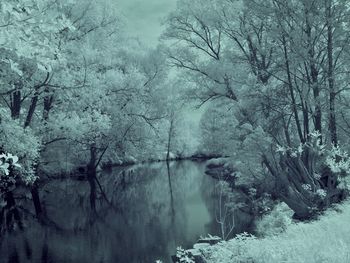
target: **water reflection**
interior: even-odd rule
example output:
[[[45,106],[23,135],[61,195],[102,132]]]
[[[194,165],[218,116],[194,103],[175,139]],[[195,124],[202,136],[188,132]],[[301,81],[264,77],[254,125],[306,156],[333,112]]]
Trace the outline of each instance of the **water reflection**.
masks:
[[[153,262],[157,259],[161,259],[165,262],[170,262],[170,255],[174,254],[177,246],[191,246],[200,236],[208,233],[219,234],[217,224],[215,220],[215,199],[214,195],[215,187],[215,180],[205,175],[203,165],[196,163],[186,161],[167,164],[161,163],[114,169],[108,172],[103,172],[98,178],[98,182],[103,190],[103,195],[97,186],[92,194],[91,189],[91,181],[59,180],[52,181],[43,186],[41,190],[44,210],[50,220],[43,225],[34,220],[32,214],[23,212],[24,230],[5,233],[0,242],[0,262],[97,262],[101,263],[128,262]],[[31,204],[23,202],[23,207],[31,208]],[[94,195],[93,210],[91,199]]]

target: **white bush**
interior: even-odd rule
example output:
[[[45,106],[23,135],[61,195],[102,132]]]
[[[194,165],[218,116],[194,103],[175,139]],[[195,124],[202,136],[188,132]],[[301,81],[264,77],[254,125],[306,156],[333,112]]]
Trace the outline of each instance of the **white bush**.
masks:
[[[275,206],[273,210],[269,213],[265,215],[261,219],[256,222],[256,231],[258,236],[269,236],[277,234],[282,232],[286,230],[288,226],[292,223],[292,218],[293,212],[286,204],[282,202]]]

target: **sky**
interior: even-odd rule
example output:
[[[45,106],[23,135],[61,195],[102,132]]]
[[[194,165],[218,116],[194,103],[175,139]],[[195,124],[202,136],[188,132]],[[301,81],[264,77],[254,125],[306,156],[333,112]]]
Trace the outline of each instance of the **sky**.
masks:
[[[141,42],[151,48],[155,48],[159,42],[158,39],[164,28],[162,25],[162,21],[171,11],[175,10],[177,0],[118,0],[121,15],[124,16],[127,29],[127,32],[130,36],[139,38]],[[199,110],[194,110],[194,105],[188,105],[184,111],[184,118],[190,120],[196,126],[198,126],[201,117],[204,111],[205,107],[204,107]]]
[[[163,29],[161,23],[165,16],[175,9],[176,5],[176,0],[118,0],[120,8],[121,14],[125,17],[127,26],[127,32],[132,36],[138,37],[145,44],[150,47],[154,47],[158,44],[158,39]]]

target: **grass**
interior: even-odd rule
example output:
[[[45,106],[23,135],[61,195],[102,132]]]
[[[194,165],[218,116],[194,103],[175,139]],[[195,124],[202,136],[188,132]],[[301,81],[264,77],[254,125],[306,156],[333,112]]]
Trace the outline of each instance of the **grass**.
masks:
[[[284,232],[258,239],[258,238],[244,234],[233,239],[213,246],[203,252],[208,262],[223,263],[233,262],[270,263],[320,263],[324,262],[335,263],[345,263],[350,262],[350,200],[338,205],[334,208],[329,210],[316,221],[293,223],[288,226]]]

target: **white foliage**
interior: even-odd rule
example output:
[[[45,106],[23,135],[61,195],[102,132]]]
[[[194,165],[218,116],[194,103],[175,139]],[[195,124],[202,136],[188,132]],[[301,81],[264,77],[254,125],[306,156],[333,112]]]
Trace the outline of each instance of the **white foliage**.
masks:
[[[345,172],[343,173],[348,174],[350,170],[350,160],[347,151],[343,150],[339,145],[335,146],[333,145],[327,156],[326,161],[326,163],[333,173],[340,173]]]
[[[3,117],[1,121],[0,130],[0,139],[2,143],[2,150],[7,153],[12,153],[13,155],[6,154],[6,160],[10,160],[16,164],[19,159],[21,163],[21,167],[17,167],[19,171],[23,181],[30,183],[36,180],[35,174],[34,167],[38,157],[39,157],[40,143],[39,139],[34,135],[33,131],[29,128],[26,129],[22,128],[18,121],[10,119]]]

